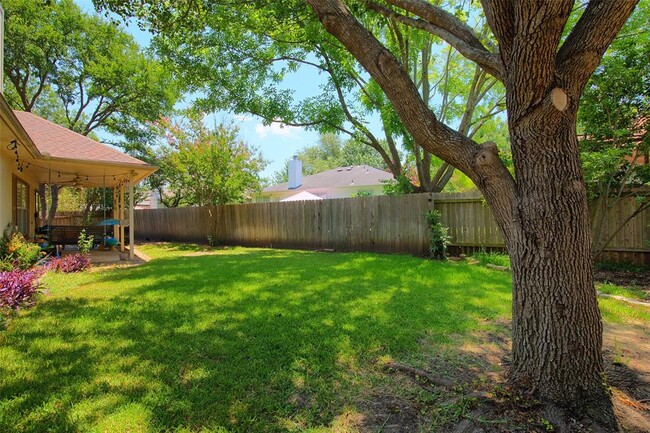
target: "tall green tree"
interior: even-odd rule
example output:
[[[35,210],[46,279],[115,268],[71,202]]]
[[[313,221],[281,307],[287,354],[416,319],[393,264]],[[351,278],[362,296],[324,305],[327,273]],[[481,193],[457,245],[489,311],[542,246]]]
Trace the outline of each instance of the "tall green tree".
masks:
[[[211,129],[203,123],[203,116],[198,113],[188,113],[186,118],[178,119],[163,118],[152,126],[160,141],[150,152],[150,161],[161,168],[148,179],[149,186],[159,195],[162,204],[168,207],[174,207],[191,205],[212,206],[249,201],[253,195],[261,190],[260,173],[267,164],[257,149],[240,140],[237,135],[239,130],[232,125],[220,124]]]
[[[131,36],[111,22],[85,13],[71,0],[40,2],[29,0],[4,0],[5,18],[5,95],[12,108],[36,113],[83,135],[89,135],[100,130],[113,134],[126,149],[139,145],[144,122],[155,120],[171,110],[179,95],[172,76],[153,55],[140,48]],[[53,215],[57,207],[58,188],[54,186],[51,190],[52,198],[49,212]]]
[[[594,253],[597,258],[621,229],[635,217],[650,207],[650,192],[648,188],[650,180],[650,167],[649,162],[650,144],[650,69],[647,62],[650,57],[650,6],[647,2],[639,6],[610,48],[586,86],[579,113],[579,126],[581,130],[582,157],[588,193],[592,200],[591,217],[594,239],[593,244]],[[604,223],[620,201],[633,199],[635,206],[617,227],[610,227],[608,232],[604,232]]]
[[[357,60],[382,90],[408,132],[420,146],[466,174],[483,193],[502,232],[511,257],[513,277],[513,339],[510,378],[514,385],[545,400],[597,419],[608,431],[617,428],[609,394],[603,379],[602,325],[593,283],[593,263],[586,190],[580,158],[580,146],[576,132],[578,106],[584,87],[607,49],[637,4],[637,0],[592,0],[576,6],[573,1],[482,0],[482,10],[491,32],[487,39],[476,33],[464,17],[455,15],[455,10],[420,0],[289,0],[269,2],[219,2],[183,1],[164,3],[141,0],[96,0],[118,12],[142,18],[169,41],[178,40],[180,33],[202,39],[212,46],[212,55],[231,65],[228,79],[261,66],[251,59],[267,56],[266,72],[254,71],[258,80],[248,83],[254,89],[263,89],[265,98],[251,91],[251,102],[260,104],[272,96],[283,97],[282,92],[270,89],[266,78],[275,79],[272,60],[293,55],[292,47],[307,39],[342,47]],[[377,28],[367,25],[367,16],[398,16],[401,23],[442,38],[468,59],[504,84],[514,175],[507,169],[494,142],[478,143],[441,121],[422,97],[407,66],[383,42]],[[181,66],[202,75],[204,63],[175,58]],[[570,21],[575,5],[579,18]],[[284,46],[271,43],[284,40]],[[178,49],[193,47],[180,44]]]

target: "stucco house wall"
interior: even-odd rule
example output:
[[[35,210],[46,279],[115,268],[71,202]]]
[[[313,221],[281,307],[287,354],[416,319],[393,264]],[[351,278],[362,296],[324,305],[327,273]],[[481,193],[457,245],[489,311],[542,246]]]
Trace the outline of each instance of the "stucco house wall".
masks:
[[[14,140],[17,144],[18,157],[25,167],[28,162],[33,160],[34,156],[37,152],[34,145],[3,98],[0,97],[0,230],[4,231],[9,225],[16,226],[15,216],[14,185],[17,180],[21,181],[27,185],[27,201],[28,229],[29,233],[33,233],[35,229],[35,222],[33,215],[35,208],[35,195],[38,188],[38,180],[29,174],[27,170],[19,171],[15,151],[10,149]]]

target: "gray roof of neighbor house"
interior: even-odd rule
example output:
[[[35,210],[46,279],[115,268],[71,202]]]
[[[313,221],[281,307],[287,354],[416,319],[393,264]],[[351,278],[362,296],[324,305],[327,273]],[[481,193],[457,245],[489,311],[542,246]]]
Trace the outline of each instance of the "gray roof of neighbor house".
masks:
[[[302,185],[290,191],[301,191],[325,188],[335,188],[357,186],[367,186],[380,185],[386,181],[393,179],[393,174],[367,165],[361,165],[359,166],[343,167],[322,172],[312,175],[302,177]],[[278,192],[289,191],[287,182],[276,185],[270,186],[264,189],[263,192]]]

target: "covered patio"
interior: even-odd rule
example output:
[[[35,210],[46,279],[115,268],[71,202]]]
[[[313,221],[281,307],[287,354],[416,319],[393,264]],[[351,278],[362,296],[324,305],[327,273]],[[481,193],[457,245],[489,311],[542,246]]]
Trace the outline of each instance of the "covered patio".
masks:
[[[25,184],[25,194],[28,198],[24,214],[28,217],[34,215],[34,219],[26,224],[30,232],[34,234],[37,223],[36,204],[36,192],[39,184],[70,186],[77,188],[90,188],[95,187],[112,189],[113,210],[107,217],[117,220],[111,235],[118,240],[121,254],[127,252],[126,243],[130,246],[134,245],[135,231],[133,213],[135,207],[134,198],[134,186],[154,172],[157,168],[111,147],[74,132],[28,112],[14,111],[14,115],[26,133],[33,147],[25,144],[24,140],[11,142],[9,148],[14,154],[18,173],[14,177],[14,184]],[[20,219],[16,203],[16,192],[14,192],[14,211],[15,219]],[[128,248],[129,260],[136,259],[134,248]],[[128,240],[124,237],[128,227]]]

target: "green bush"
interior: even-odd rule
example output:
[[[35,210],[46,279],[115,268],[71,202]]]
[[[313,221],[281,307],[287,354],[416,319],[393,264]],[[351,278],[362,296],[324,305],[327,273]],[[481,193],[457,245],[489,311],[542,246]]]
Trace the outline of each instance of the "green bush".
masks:
[[[28,243],[20,233],[9,230],[5,230],[4,234],[0,242],[0,271],[11,271],[15,269],[26,270],[32,267],[42,258],[43,254],[40,248],[37,244]]]
[[[412,184],[408,178],[405,175],[401,174],[398,178],[393,180],[387,181],[383,181],[383,191],[385,195],[393,196],[398,195],[411,194],[415,192]]]
[[[367,197],[372,195],[371,192],[364,190],[360,190],[351,194],[350,193],[350,197]]]
[[[81,254],[85,254],[89,253],[93,246],[94,237],[93,235],[87,236],[85,229],[80,232],[77,244]]]
[[[451,237],[448,234],[448,228],[443,226],[440,221],[441,213],[437,210],[430,210],[426,216],[430,232],[429,239],[430,239],[429,248],[429,253],[431,258],[441,260],[446,259],[447,248],[450,242]]]

